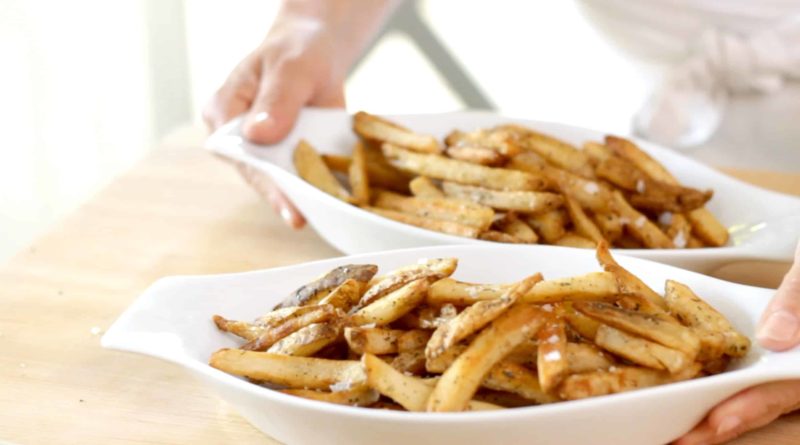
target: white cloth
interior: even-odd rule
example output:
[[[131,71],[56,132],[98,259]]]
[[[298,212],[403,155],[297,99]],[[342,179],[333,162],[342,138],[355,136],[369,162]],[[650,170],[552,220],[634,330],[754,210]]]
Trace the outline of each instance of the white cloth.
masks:
[[[654,92],[634,118],[634,131],[645,138],[675,147],[689,147],[705,142],[716,130],[723,116],[730,95],[746,93],[772,94],[780,90],[787,79],[800,79],[800,16],[793,16],[774,27],[744,37],[733,33],[712,28],[702,33],[697,43],[687,58],[668,73],[663,82]]]

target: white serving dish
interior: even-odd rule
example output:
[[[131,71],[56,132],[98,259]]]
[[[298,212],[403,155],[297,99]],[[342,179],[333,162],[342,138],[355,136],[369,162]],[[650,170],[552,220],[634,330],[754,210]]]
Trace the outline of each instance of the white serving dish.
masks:
[[[270,175],[302,212],[312,227],[330,244],[346,254],[352,254],[402,248],[455,244],[485,244],[489,242],[444,234],[401,223],[376,215],[340,201],[314,187],[297,176],[291,158],[293,149],[299,139],[304,138],[323,153],[349,154],[356,139],[351,130],[351,117],[343,110],[306,108],[302,111],[296,126],[287,138],[273,146],[260,146],[249,143],[241,136],[239,119],[232,121],[209,137],[206,146],[216,153],[248,164]],[[649,259],[701,272],[709,272],[723,265],[744,260],[790,261],[800,234],[800,198],[758,188],[728,176],[676,152],[647,142],[637,141],[641,147],[665,165],[684,184],[701,189],[714,189],[714,197],[707,206],[733,233],[731,245],[719,248],[650,250],[644,249],[623,250],[626,255]],[[441,138],[454,128],[468,130],[512,122],[521,123],[580,146],[587,140],[603,140],[604,132],[545,122],[509,118],[491,112],[464,111],[441,114],[386,116],[417,131]],[[529,249],[537,250],[540,246],[530,244]]]
[[[419,258],[458,257],[459,265],[454,278],[477,282],[512,282],[539,270],[548,278],[580,274],[600,270],[592,251],[544,246],[536,249],[498,245],[443,246],[401,250],[333,259],[280,268],[236,274],[163,278],[154,284],[127,309],[102,338],[103,347],[149,355],[182,365],[260,430],[286,444],[438,444],[505,444],[572,445],[585,444],[642,445],[667,443],[689,430],[712,406],[740,390],[758,383],[800,377],[800,350],[780,353],[767,352],[754,344],[752,351],[729,372],[710,377],[592,399],[501,411],[441,414],[411,413],[338,406],[292,397],[242,380],[206,365],[211,354],[220,348],[237,346],[237,340],[218,331],[211,320],[213,314],[248,320],[262,314],[302,284],[341,264],[374,263],[384,271],[416,262]],[[758,318],[774,291],[735,284],[649,261],[617,255],[618,261],[659,292],[668,278],[683,282],[725,314],[736,328],[752,338]]]

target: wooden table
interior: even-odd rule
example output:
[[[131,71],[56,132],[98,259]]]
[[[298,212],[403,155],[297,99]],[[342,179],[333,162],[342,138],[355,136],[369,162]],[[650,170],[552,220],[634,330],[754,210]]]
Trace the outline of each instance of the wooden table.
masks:
[[[199,149],[204,134],[198,129],[186,129],[133,169],[122,176],[51,231],[0,268],[0,439],[27,444],[50,443],[101,444],[118,443],[219,443],[270,444],[275,443],[249,425],[226,404],[210,394],[176,366],[152,358],[100,349],[100,334],[151,282],[164,275],[219,273],[273,267],[338,255],[311,230],[291,231],[239,179],[233,169]],[[795,444],[800,436],[800,415],[791,415],[740,439],[736,444]],[[731,173],[750,182],[781,191],[800,194],[800,175],[745,171]],[[728,278],[748,278],[752,282],[775,286],[787,264],[763,264],[725,272]]]

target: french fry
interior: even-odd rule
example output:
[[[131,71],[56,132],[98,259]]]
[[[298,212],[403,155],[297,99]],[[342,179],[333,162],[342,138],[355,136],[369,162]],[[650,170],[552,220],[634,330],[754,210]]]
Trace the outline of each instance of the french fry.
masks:
[[[360,302],[361,307],[365,306],[412,281],[423,279],[432,282],[450,276],[456,269],[458,262],[456,258],[437,258],[421,260],[416,264],[397,269],[384,276],[377,279],[364,294]]]
[[[662,309],[666,309],[667,305],[663,298],[632,273],[618,264],[611,254],[606,243],[600,243],[597,248],[596,255],[598,261],[605,271],[613,275],[616,279],[619,289],[619,293],[629,295],[637,296],[645,299],[656,306]]]
[[[666,229],[666,234],[672,241],[676,248],[684,248],[688,247],[689,241],[691,238],[691,225],[685,215],[679,213],[677,214],[672,214]]]
[[[360,299],[360,292],[363,284],[351,278],[346,280],[342,284],[335,288],[327,295],[319,301],[319,305],[324,305],[328,304],[345,312],[349,311]]]
[[[698,330],[702,348],[706,350],[714,349],[715,337],[721,336],[725,355],[732,357],[742,357],[748,353],[750,346],[750,341],[747,337],[736,331],[727,319],[710,305],[699,297],[687,286],[673,280],[666,280],[665,299],[671,312],[675,314],[682,323]],[[715,354],[711,353],[713,359]]]
[[[596,336],[597,331],[601,323],[593,319],[574,309],[571,303],[567,302],[562,307],[564,310],[561,315],[572,329],[585,339],[593,342]]]
[[[452,319],[438,327],[429,340],[425,349],[426,357],[432,358],[438,356],[451,347],[479,330],[496,318],[517,302],[520,297],[527,292],[538,282],[542,280],[541,273],[526,278],[510,288],[497,299],[482,301],[476,303],[468,307]]]
[[[374,323],[379,326],[386,325],[398,319],[413,309],[423,301],[428,287],[428,282],[424,277],[410,282],[382,297],[372,302],[367,304],[357,311],[349,316],[349,323],[353,325],[361,325]]]
[[[590,179],[553,167],[548,167],[544,169],[544,176],[555,184],[558,191],[578,202],[583,207],[591,210],[595,212],[608,212],[611,199],[611,190],[607,184]]]
[[[363,356],[362,361],[369,386],[385,396],[390,398],[409,411],[425,411],[427,402],[434,388],[418,377],[408,376],[397,370],[374,355],[367,353]],[[469,410],[497,409],[500,408],[490,404],[467,401],[465,408]]]
[[[374,195],[373,206],[383,209],[397,211],[422,217],[445,221],[449,221],[483,230],[487,229],[491,224],[495,213],[491,208],[475,203],[451,199],[433,198],[420,198],[403,196],[389,191],[376,190]]]
[[[371,212],[392,220],[426,229],[453,235],[471,238],[476,238],[480,232],[478,228],[449,221],[442,221],[405,213],[373,207],[365,207],[364,209]]]
[[[378,401],[380,394],[376,391],[366,386],[360,386],[354,389],[336,392],[322,391],[307,389],[286,389],[280,390],[280,392],[291,395],[308,399],[342,405],[366,407],[373,404]]]
[[[503,164],[506,160],[506,158],[498,152],[488,148],[476,146],[450,146],[444,152],[451,158],[471,163],[488,166],[497,166]]]
[[[588,343],[577,343],[569,342],[566,346],[566,352],[568,368],[568,374],[572,374],[604,370],[613,366],[615,362],[593,345]]]
[[[426,301],[432,305],[452,304],[461,305],[471,305],[477,302],[487,300],[498,299],[513,285],[503,284],[482,284],[470,283],[458,281],[452,278],[444,278],[433,283],[429,289]]]
[[[478,239],[489,241],[505,243],[516,244],[524,244],[525,242],[521,239],[513,235],[503,232],[495,230],[489,230],[482,232],[478,235]]]
[[[575,147],[565,142],[544,134],[526,128],[522,141],[522,147],[535,152],[546,159],[551,163],[558,167],[578,174],[582,176],[589,177],[593,176],[586,154]]]
[[[452,198],[473,202],[497,209],[534,213],[545,212],[560,207],[564,201],[562,197],[553,193],[528,191],[502,191],[445,181],[442,185],[445,195]]]
[[[611,213],[596,213],[592,216],[603,237],[612,244],[620,238],[621,238],[623,234],[624,226],[618,215]]]
[[[493,222],[493,226],[499,231],[511,236],[524,243],[537,243],[539,238],[535,231],[526,223],[519,218],[515,213],[509,212],[501,218]]]
[[[583,146],[583,152],[586,153],[592,164],[596,165],[609,157],[614,155],[613,151],[608,147],[602,143],[597,142],[593,141],[586,141]]]
[[[378,355],[395,354],[399,352],[405,352],[424,348],[431,334],[427,331],[418,329],[414,330],[405,330],[382,328],[375,327],[371,328],[349,326],[344,329],[344,337],[348,345],[352,351],[358,354],[362,354],[366,352]]]
[[[416,134],[406,128],[376,116],[363,112],[357,112],[353,118],[353,128],[354,132],[363,138],[387,142],[419,152],[428,153],[438,153],[442,150],[434,136]]]
[[[538,404],[552,403],[558,401],[558,399],[544,391],[540,386],[539,380],[536,373],[523,366],[505,360],[500,362],[490,369],[483,381],[482,386],[489,389],[515,394]]]
[[[550,244],[554,244],[566,234],[565,226],[567,222],[567,217],[565,211],[558,209],[533,215],[529,215],[526,220],[545,241]]]
[[[577,234],[589,239],[595,243],[599,243],[605,240],[603,236],[598,228],[584,211],[578,202],[568,197],[567,196],[565,206],[570,216],[574,228]]]
[[[627,333],[606,325],[600,325],[595,340],[597,345],[614,354],[639,365],[658,370],[666,370],[673,374],[682,371],[692,364],[686,354],[678,350],[666,347],[659,344]]]
[[[430,396],[427,406],[427,411],[459,411],[465,409],[488,371],[509,352],[522,341],[535,335],[543,323],[545,318],[539,309],[529,305],[516,305],[505,312],[477,336],[470,345],[443,374]]]
[[[331,385],[343,383],[353,387],[366,383],[366,376],[360,362],[345,360],[332,360],[309,357],[299,357],[235,349],[222,349],[212,354],[210,361],[211,366],[225,372],[263,382],[294,388],[329,390]]]
[[[521,302],[542,304],[549,303],[555,303],[565,301],[574,301],[591,300],[610,301],[615,300],[620,291],[615,277],[607,272],[593,272],[583,275],[547,280],[537,283],[531,290],[521,297]]]
[[[648,248],[673,248],[674,246],[671,240],[653,223],[645,216],[633,208],[619,191],[614,191],[612,195],[615,209],[618,214],[627,221],[626,226],[630,234],[633,236]]]
[[[564,234],[560,239],[555,242],[555,245],[578,248],[586,248],[591,249],[595,247],[596,243],[590,239],[571,231]]]
[[[275,307],[276,309],[294,306],[302,306],[307,304],[311,304],[323,298],[332,290],[340,285],[349,279],[353,279],[360,283],[365,284],[371,280],[377,271],[377,266],[373,265],[346,265],[335,268],[321,277],[313,281],[302,286],[293,292],[282,302]]]
[[[727,243],[729,236],[727,229],[716,218],[711,212],[704,208],[699,208],[688,213],[687,216],[692,226],[693,232],[700,239],[707,244],[713,247],[723,246]]]
[[[346,202],[351,202],[352,198],[348,192],[342,186],[324,162],[317,151],[305,140],[300,140],[293,153],[293,162],[299,176],[311,184],[323,191],[333,196]]]
[[[368,205],[370,198],[370,187],[367,169],[367,163],[365,149],[363,143],[359,142],[354,147],[351,165],[348,170],[349,174],[349,180],[354,203],[358,205]]]
[[[405,374],[421,375],[425,373],[425,369],[426,359],[424,351],[421,347],[420,349],[401,352],[394,357],[391,362],[392,367]]]
[[[377,155],[370,155],[369,145],[360,140],[359,144],[364,144],[365,151],[367,176],[370,184],[382,188],[402,193],[409,192],[409,179],[407,175],[401,172],[389,164],[378,147]],[[352,163],[352,158],[348,156],[332,154],[322,154],[322,158],[325,163],[331,170],[343,173],[348,173]]]
[[[267,351],[269,353],[307,357],[313,355],[338,339],[343,327],[342,319],[324,323],[313,323],[306,326],[283,338],[272,345]]]
[[[574,302],[573,306],[586,315],[618,329],[634,334],[668,347],[682,351],[688,356],[688,360],[692,361],[697,356],[700,346],[700,340],[690,329],[662,318],[616,307],[608,303],[596,302]]]
[[[537,334],[538,341],[537,370],[540,385],[542,390],[548,393],[552,392],[568,374],[569,368],[567,352],[567,343],[565,327],[563,320],[557,318],[553,318],[541,328]]]
[[[281,323],[265,329],[255,338],[246,344],[241,349],[257,351],[265,351],[280,340],[297,331],[311,324],[316,323],[326,322],[334,318],[341,316],[341,311],[331,305],[316,305],[313,309],[296,316],[288,317]]]
[[[409,183],[409,187],[413,195],[418,198],[445,198],[444,194],[434,183],[431,179],[423,176],[418,176]]]
[[[529,173],[489,167],[456,160],[436,155],[416,153],[391,144],[383,144],[382,150],[391,163],[400,169],[431,178],[478,186],[496,190],[512,190],[529,191],[542,189],[545,184],[545,180]]]
[[[559,396],[566,400],[573,400],[621,392],[664,384],[691,378],[699,372],[700,365],[694,364],[684,371],[674,375],[667,372],[644,368],[627,366],[614,367],[608,370],[576,374],[566,377],[559,389]]]
[[[501,128],[487,130],[479,130],[468,133],[456,130],[450,133],[445,139],[446,145],[451,148],[469,147],[487,149],[495,152],[505,157],[509,157],[518,154],[521,150],[516,135]]]
[[[219,330],[230,333],[249,341],[256,339],[264,332],[265,327],[243,321],[229,320],[219,315],[215,315],[211,318]]]

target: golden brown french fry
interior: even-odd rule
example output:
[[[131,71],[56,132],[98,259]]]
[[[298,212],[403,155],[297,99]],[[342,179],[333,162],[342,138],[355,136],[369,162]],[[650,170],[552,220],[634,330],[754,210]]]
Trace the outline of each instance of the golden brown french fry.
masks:
[[[392,359],[391,364],[392,367],[405,374],[421,375],[425,373],[426,369],[425,367],[426,361],[424,350],[421,348],[419,349],[400,352]]]
[[[416,198],[445,198],[445,195],[431,179],[424,176],[416,176],[409,184],[411,192]]]
[[[575,173],[585,177],[592,177],[593,175],[585,153],[568,143],[530,129],[525,132],[525,137],[521,139],[522,147],[535,152],[546,159],[551,163],[558,167]]]
[[[729,235],[726,227],[720,223],[711,212],[704,208],[699,208],[688,213],[687,216],[692,225],[693,233],[705,243],[713,247],[717,247],[725,245],[728,241]]]
[[[515,213],[509,212],[501,218],[493,222],[493,226],[499,231],[514,237],[524,243],[538,243],[538,236],[534,230],[525,222],[518,217]]]
[[[409,411],[425,411],[427,402],[434,388],[421,378],[405,375],[374,355],[366,353],[362,358],[368,385],[383,395],[392,399]],[[498,408],[485,403],[469,402],[468,400],[465,409],[474,410]]]
[[[339,319],[324,323],[312,323],[296,331],[273,344],[266,352],[270,353],[306,357],[311,356],[338,339],[342,331],[343,323],[343,319]]]
[[[219,330],[230,333],[249,341],[256,339],[263,333],[266,328],[263,326],[242,321],[229,320],[219,315],[215,315],[211,318]]]
[[[538,283],[528,292],[522,296],[521,301],[528,303],[537,303],[541,304],[565,301],[595,300],[610,301],[620,292],[617,282],[613,275],[606,272],[593,272],[587,274],[576,276],[545,280]]]
[[[678,214],[670,214],[669,221],[665,230],[666,234],[672,241],[676,248],[684,248],[688,247],[689,241],[691,238],[691,225],[684,214],[676,213]]]
[[[677,179],[660,164],[631,141],[616,137],[608,136],[606,142],[617,154],[631,161],[653,179],[669,184],[679,185]],[[721,246],[726,244],[729,236],[726,227],[720,223],[712,213],[703,207],[692,211],[687,214],[695,234],[703,241],[711,246]]]
[[[611,244],[612,244],[623,235],[624,226],[618,215],[611,213],[595,213],[593,216],[595,223],[605,239]]]
[[[639,365],[660,370],[666,370],[673,374],[683,370],[692,364],[685,353],[633,335],[606,325],[600,325],[595,340],[596,344],[608,351]]]
[[[565,233],[560,239],[555,242],[556,245],[568,247],[581,248],[592,249],[596,247],[596,243],[590,239],[571,231]]]
[[[567,215],[561,208],[538,214],[528,216],[526,220],[545,241],[550,244],[554,244],[566,234],[565,228],[567,221]]]
[[[366,265],[346,265],[338,267],[325,274],[321,277],[313,281],[302,286],[293,292],[281,303],[276,306],[275,309],[294,306],[301,306],[311,304],[323,298],[332,290],[340,285],[349,279],[353,279],[361,284],[365,284],[370,281],[378,270],[377,266],[368,264]]]
[[[481,148],[491,150],[505,157],[513,156],[520,152],[520,149],[516,135],[501,128],[486,130],[483,129],[471,132],[464,132],[457,130],[453,131],[444,139],[447,146],[453,148],[468,147]]]
[[[585,339],[592,342],[594,341],[597,331],[601,323],[593,319],[574,309],[571,302],[567,302],[562,305],[563,312],[561,315],[573,330]]]
[[[360,292],[363,284],[353,279],[348,279],[335,288],[317,304],[324,305],[328,304],[345,312],[349,311],[360,299]]]
[[[445,195],[452,198],[473,202],[497,209],[517,211],[529,213],[539,213],[548,211],[562,206],[564,201],[560,195],[546,192],[524,191],[508,191],[494,190],[487,188],[459,184],[445,180],[442,185]]]
[[[430,373],[444,373],[452,364],[467,348],[467,344],[458,344],[453,346],[440,355],[430,358],[426,357],[426,370]]]
[[[537,334],[538,343],[537,366],[537,371],[540,385],[542,390],[548,393],[552,392],[566,376],[569,370],[567,351],[567,341],[564,321],[554,317],[542,327]]]
[[[378,208],[396,211],[428,218],[444,221],[449,221],[463,225],[477,228],[481,230],[487,229],[492,223],[495,212],[489,207],[470,202],[452,199],[434,198],[420,198],[403,196],[389,191],[375,190],[373,206]]]
[[[570,216],[574,228],[578,235],[580,235],[596,243],[604,241],[604,238],[597,226],[592,221],[577,201],[567,197],[565,206]]]
[[[750,346],[750,340],[735,329],[726,318],[709,304],[695,294],[689,287],[674,280],[666,280],[665,298],[670,311],[677,316],[681,322],[693,328],[697,329],[703,349],[714,349],[715,334],[721,336],[723,340],[724,353],[732,357],[742,357],[748,353]]]
[[[383,144],[382,149],[385,156],[398,168],[415,174],[437,179],[478,186],[496,190],[515,190],[528,191],[541,189],[545,184],[545,180],[529,173],[504,169],[488,167],[447,158],[442,156],[416,153],[391,144]]]
[[[544,391],[541,387],[536,373],[521,365],[505,360],[500,362],[490,369],[483,381],[482,386],[489,389],[511,393],[540,404],[552,403],[558,401],[558,399]]]
[[[343,173],[348,173],[350,167],[352,163],[352,157],[344,155],[333,154],[329,154],[320,154],[323,161],[330,170]]]
[[[575,374],[566,377],[559,389],[559,396],[566,400],[573,400],[610,394],[659,385],[692,378],[696,375],[700,368],[699,364],[694,364],[682,372],[674,375],[664,371],[628,366],[613,367],[608,370]]]
[[[431,337],[425,349],[426,357],[433,358],[443,353],[451,347],[479,330],[495,319],[517,302],[519,298],[538,282],[542,280],[541,274],[536,274],[522,280],[503,293],[499,298],[485,301],[480,301],[466,308],[454,318],[438,327]]]
[[[427,297],[427,303],[433,305],[451,304],[462,305],[471,305],[479,301],[497,299],[509,289],[513,285],[503,284],[480,284],[463,282],[450,278],[444,278],[433,283],[429,289]]]
[[[299,388],[329,390],[331,385],[344,384],[351,387],[355,387],[366,382],[366,376],[360,362],[347,360],[334,360],[306,357],[299,357],[236,349],[221,349],[212,354],[210,361],[211,366],[231,374],[249,378],[255,380],[293,388]]]
[[[615,211],[626,221],[626,226],[630,234],[641,242],[648,248],[673,248],[674,246],[671,240],[652,222],[647,217],[636,210],[631,206],[620,192],[615,190],[612,195]]]
[[[280,392],[291,395],[308,399],[343,405],[364,407],[369,406],[378,401],[380,394],[376,391],[366,386],[359,386],[353,389],[335,392],[313,390],[309,389],[286,389],[280,390]]]
[[[383,157],[378,147],[377,155],[381,158],[378,160],[373,159],[374,156],[366,155],[367,160],[366,167],[368,178],[370,184],[379,187],[402,193],[408,192],[409,188],[409,180],[408,176],[391,166]],[[322,158],[326,165],[333,171],[344,173],[348,173],[352,163],[352,158],[344,155],[328,154],[322,154]],[[365,150],[367,150],[368,145],[365,145]],[[362,140],[359,144],[365,144]]]
[[[435,258],[431,259],[420,260],[415,264],[396,269],[384,276],[378,278],[370,286],[362,297],[360,304],[362,307],[380,298],[412,281],[420,279],[425,279],[429,282],[433,282],[442,278],[449,277],[456,269],[458,262],[457,258]]]
[[[367,352],[378,355],[394,354],[400,352],[410,351],[424,348],[431,334],[429,331],[419,329],[411,330],[406,330],[382,328],[375,327],[371,328],[350,326],[344,329],[344,336],[348,345],[353,352],[360,354]]]
[[[543,172],[544,176],[555,185],[558,191],[565,195],[570,197],[579,203],[583,207],[591,210],[595,212],[608,212],[611,199],[611,189],[607,184],[582,177],[564,170],[552,167],[546,167]]]
[[[300,140],[293,153],[293,162],[299,176],[311,184],[323,191],[337,198],[347,202],[351,202],[352,198],[348,192],[342,186],[324,162],[317,151],[305,140]]]
[[[363,138],[387,142],[410,149],[415,151],[427,153],[438,153],[442,150],[438,142],[433,136],[427,135],[420,135],[406,128],[377,116],[360,111],[353,116],[353,128],[354,132]]]
[[[367,304],[357,311],[349,316],[349,323],[353,325],[361,325],[374,323],[379,326],[386,325],[398,319],[413,309],[423,301],[428,287],[428,281],[424,278],[414,280],[372,302]]]
[[[382,209],[374,207],[365,207],[364,209],[371,212],[396,221],[426,229],[453,235],[471,238],[476,238],[480,232],[478,228],[449,221],[443,221],[396,211]]]
[[[430,396],[427,406],[427,411],[459,411],[464,409],[491,368],[520,343],[526,339],[534,336],[546,318],[540,309],[530,305],[522,305],[518,304],[506,311],[479,334],[468,347],[443,374]]]
[[[573,306],[578,310],[587,315],[613,327],[642,337],[668,347],[682,351],[688,356],[688,360],[692,361],[697,356],[700,346],[700,340],[691,329],[659,317],[625,309],[620,308],[608,303],[594,301],[592,302],[574,302]]]
[[[314,309],[297,316],[290,317],[286,319],[281,323],[269,328],[265,328],[258,337],[243,345],[241,349],[257,351],[265,351],[278,341],[291,334],[311,324],[325,322],[341,316],[341,312],[331,305],[316,305]]]
[[[568,374],[572,374],[604,370],[613,366],[615,362],[592,344],[586,343],[577,343],[569,342],[566,346],[568,369]]]
[[[513,235],[503,232],[495,230],[489,230],[482,232],[478,235],[478,239],[495,242],[515,244],[524,244],[525,242],[521,239]]]
[[[452,146],[445,149],[446,154],[451,158],[471,163],[488,166],[496,166],[501,165],[506,162],[506,158],[498,152],[488,148],[476,146]]]
[[[649,287],[636,276],[618,264],[611,254],[606,243],[601,243],[597,245],[596,256],[598,261],[605,271],[613,275],[616,279],[621,294],[632,295],[648,300],[649,302],[662,309],[666,309],[667,305],[663,298]]]
[[[603,144],[595,141],[586,141],[583,146],[583,151],[589,158],[592,164],[596,165],[609,157],[614,155],[610,148]]]
[[[367,169],[367,163],[364,145],[359,141],[354,147],[351,165],[348,170],[349,176],[349,181],[353,197],[354,203],[358,205],[365,205],[369,204],[370,196],[370,187]]]

